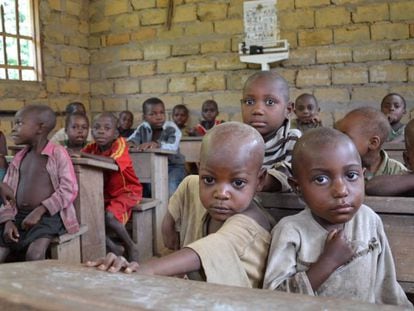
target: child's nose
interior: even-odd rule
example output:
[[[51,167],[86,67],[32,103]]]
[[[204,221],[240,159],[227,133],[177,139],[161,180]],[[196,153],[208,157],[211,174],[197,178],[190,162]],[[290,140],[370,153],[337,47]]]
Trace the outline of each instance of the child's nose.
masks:
[[[214,193],[214,197],[217,199],[221,200],[225,200],[229,199],[229,193],[227,187],[226,187],[222,185],[218,185]]]
[[[334,181],[332,187],[333,196],[336,197],[343,197],[348,195],[348,189],[346,184],[342,179],[338,179]]]

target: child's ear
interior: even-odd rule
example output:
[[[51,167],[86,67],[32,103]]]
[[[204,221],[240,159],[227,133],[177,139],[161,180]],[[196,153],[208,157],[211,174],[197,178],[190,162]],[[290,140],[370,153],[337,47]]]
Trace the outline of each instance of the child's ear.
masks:
[[[292,113],[293,110],[294,112],[294,102],[290,101],[287,104],[286,108],[287,114],[286,118],[287,117]]]
[[[267,172],[267,170],[263,167],[262,167],[259,172],[258,175],[258,181],[256,189],[257,192],[261,192],[263,189]]]
[[[294,192],[298,195],[300,195],[300,190],[297,180],[293,177],[288,177],[288,182]]]
[[[374,150],[379,149],[381,145],[381,141],[379,137],[380,136],[373,136],[369,139],[369,143],[368,147],[370,150]]]

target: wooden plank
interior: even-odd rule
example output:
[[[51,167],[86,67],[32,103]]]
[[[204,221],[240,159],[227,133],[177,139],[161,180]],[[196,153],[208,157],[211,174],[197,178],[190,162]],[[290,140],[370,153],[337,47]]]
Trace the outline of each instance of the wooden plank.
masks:
[[[198,163],[200,158],[200,150],[202,139],[202,137],[182,137],[180,143],[180,153],[184,155],[185,157],[185,161],[187,162],[191,162]]]
[[[68,311],[79,310],[98,311],[120,310],[204,310],[208,309],[229,310],[351,310],[359,311],[398,310],[405,310],[396,306],[368,304],[356,301],[285,293],[282,292],[217,285],[168,277],[150,276],[145,276],[137,274],[130,275],[119,273],[114,274],[100,271],[79,265],[71,265],[60,263],[56,261],[37,261],[31,262],[4,264],[0,265],[0,304],[3,310],[39,310]]]
[[[383,144],[382,148],[386,151],[389,156],[390,157],[394,159],[400,161],[398,162],[404,163],[403,154],[404,149],[405,151],[405,143],[396,143],[388,142]]]

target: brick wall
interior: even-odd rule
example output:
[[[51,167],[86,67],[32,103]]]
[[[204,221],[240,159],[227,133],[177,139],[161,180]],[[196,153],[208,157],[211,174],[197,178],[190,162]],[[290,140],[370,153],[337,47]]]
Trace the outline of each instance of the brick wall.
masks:
[[[175,104],[185,103],[192,112],[192,123],[196,122],[200,114],[200,105],[206,99],[213,98],[219,102],[222,119],[240,120],[239,101],[244,80],[261,67],[240,62],[237,54],[238,46],[243,37],[243,0],[174,0],[175,6],[171,29],[166,28],[168,0],[41,0],[41,11],[45,80],[41,83],[19,85],[0,82],[1,105],[18,108],[29,102],[46,102],[59,111],[71,100],[80,100],[86,103],[92,115],[102,110],[117,111],[128,109],[133,111],[138,121],[141,117],[141,102],[152,95],[164,99],[169,112]],[[278,0],[281,38],[288,39],[291,47],[289,60],[270,66],[289,81],[293,101],[301,92],[311,92],[318,98],[326,124],[330,124],[337,118],[356,106],[367,105],[378,107],[381,99],[388,92],[400,92],[407,100],[410,111],[414,107],[414,6],[411,0]]]

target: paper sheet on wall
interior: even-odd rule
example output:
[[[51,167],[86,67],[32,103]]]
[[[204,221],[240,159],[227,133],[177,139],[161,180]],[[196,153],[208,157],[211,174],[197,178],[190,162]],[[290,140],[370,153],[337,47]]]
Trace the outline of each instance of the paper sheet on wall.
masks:
[[[260,0],[256,1],[244,1],[244,23],[245,41],[248,46],[255,45],[270,47],[275,45],[279,37],[277,23],[277,19],[276,0]]]

